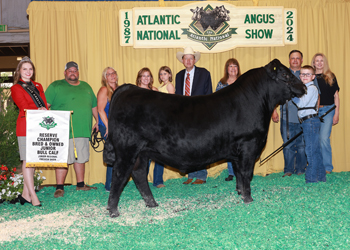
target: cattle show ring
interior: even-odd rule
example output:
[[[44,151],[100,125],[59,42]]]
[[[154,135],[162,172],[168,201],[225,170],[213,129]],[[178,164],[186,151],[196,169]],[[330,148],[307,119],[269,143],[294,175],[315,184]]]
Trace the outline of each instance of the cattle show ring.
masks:
[[[10,26],[1,24],[22,15],[27,16],[29,45],[28,55],[35,68],[35,81],[42,85],[51,110],[38,112],[26,111],[27,141],[26,167],[35,167],[34,187],[41,206],[35,206],[20,195],[26,187],[23,180],[19,152],[10,156],[2,152],[19,142],[6,139],[0,141],[0,247],[4,249],[350,249],[350,167],[349,140],[350,90],[347,86],[350,52],[349,42],[350,2],[341,0],[292,0],[180,1],[50,0],[26,0],[26,7],[20,12],[21,0],[14,0],[13,5],[0,0],[2,18],[0,29],[0,61],[4,36],[21,37]],[[117,87],[109,98],[107,134],[92,134],[89,144],[89,154],[83,174],[83,189],[77,179],[75,164],[67,165],[68,139],[74,136],[74,114],[80,110],[66,110],[62,120],[56,119],[50,85],[61,78],[69,83],[68,71],[72,68],[78,70],[78,79],[90,85],[98,109],[101,79],[108,79],[105,67],[115,70]],[[284,108],[292,99],[295,106],[309,94],[314,86],[317,90],[315,108],[309,102],[306,106],[310,112],[298,119],[302,135],[306,120],[315,119],[321,124],[335,111],[339,120],[334,120],[329,141],[332,171],[323,167],[324,174],[309,172],[317,153],[309,139],[320,133],[319,127],[308,136],[289,134],[294,128],[284,124]],[[321,108],[325,107],[321,96],[327,89],[313,85],[318,73],[317,55],[324,55],[337,87],[333,107],[319,119]],[[305,145],[307,166],[300,172],[289,173],[286,169],[286,147],[298,137]],[[7,80],[1,80],[1,134],[12,139],[6,120],[17,100],[9,101],[7,114],[2,97],[11,95]],[[233,83],[218,89],[224,74],[231,75],[225,63],[232,59],[237,60],[240,73]],[[163,88],[160,74],[162,66],[170,67],[174,94],[151,90]],[[299,66],[312,65],[314,74],[306,75],[303,70],[295,75],[291,53],[301,54]],[[57,168],[68,169],[61,195],[57,195]],[[154,85],[147,89],[142,88],[143,71],[150,73]],[[155,186],[158,163],[164,166],[162,185]],[[205,181],[189,184],[200,179],[189,174],[207,171]],[[11,68],[4,60],[0,65],[1,72]],[[6,12],[11,9],[20,13],[11,18]],[[109,170],[111,178],[110,188],[105,185]],[[288,143],[283,138],[283,129],[287,129]],[[304,77],[310,77],[313,84],[305,83]],[[91,115],[93,128],[95,123],[94,108]],[[63,122],[66,130],[56,132]],[[196,71],[202,74],[198,86]],[[64,162],[59,161],[61,153],[65,155]],[[228,168],[228,162],[232,165],[233,176]],[[300,148],[290,150],[296,155]],[[22,190],[14,189],[19,182]],[[300,160],[296,156],[293,165]],[[192,62],[186,61],[190,54]]]

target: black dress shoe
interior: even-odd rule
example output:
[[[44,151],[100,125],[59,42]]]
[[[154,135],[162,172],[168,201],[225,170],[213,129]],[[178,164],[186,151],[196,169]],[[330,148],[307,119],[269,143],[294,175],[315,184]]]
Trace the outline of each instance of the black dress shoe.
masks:
[[[32,203],[26,200],[26,199],[21,196],[23,195],[19,195],[18,197],[21,205],[24,205],[26,203]]]
[[[233,175],[229,175],[226,179],[225,177],[225,181],[232,181],[234,176]]]

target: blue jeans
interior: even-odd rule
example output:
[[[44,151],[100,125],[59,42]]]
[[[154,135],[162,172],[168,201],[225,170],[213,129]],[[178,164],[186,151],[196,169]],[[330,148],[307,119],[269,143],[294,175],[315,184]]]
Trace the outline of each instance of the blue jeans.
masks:
[[[235,176],[234,173],[233,169],[232,162],[227,162],[227,166],[229,175]]]
[[[107,165],[106,178],[105,189],[108,191],[110,191],[111,187],[112,176],[113,166],[109,165]],[[104,139],[106,140],[106,137],[104,136],[106,132],[106,128],[104,126],[100,125],[99,126],[99,130]]]
[[[330,143],[330,137],[333,123],[333,119],[335,112],[335,110],[333,110],[323,118],[325,122],[321,122],[320,135],[320,145],[323,159],[323,163],[326,171],[332,172],[333,168],[332,161],[332,149]],[[329,109],[333,107],[333,105],[328,105],[330,106],[326,106],[319,109],[319,116],[320,116],[327,112]]]
[[[306,183],[312,183],[321,181],[324,182],[326,181],[326,174],[325,169],[323,163],[321,150],[320,145],[319,134],[321,123],[318,117],[314,117],[306,120],[301,124],[303,131],[305,142],[305,148],[308,164],[305,174]]]
[[[295,174],[305,173],[305,169],[307,165],[307,161],[305,153],[305,148],[304,139],[302,134],[293,141],[290,144],[283,148],[284,159],[285,165],[284,169],[284,173],[288,173]],[[289,139],[290,139],[301,131],[301,125],[298,123],[289,123]],[[288,141],[287,137],[286,122],[285,120],[281,119],[281,127],[280,125],[281,135],[284,143]]]
[[[188,179],[195,179],[193,178],[199,179],[205,181],[206,181],[207,177],[207,170],[205,169],[197,171],[189,173],[188,174]]]
[[[153,186],[157,186],[161,184],[165,184],[163,182],[163,178],[164,166],[156,162],[155,163],[153,175]],[[151,162],[151,160],[149,160],[149,162],[148,169],[149,169]]]

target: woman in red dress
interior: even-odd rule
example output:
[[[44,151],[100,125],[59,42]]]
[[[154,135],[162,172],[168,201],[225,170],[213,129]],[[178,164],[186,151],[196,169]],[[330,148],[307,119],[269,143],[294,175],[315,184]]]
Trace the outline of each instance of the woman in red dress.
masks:
[[[18,140],[20,154],[20,158],[22,161],[22,169],[24,181],[24,185],[22,195],[19,195],[19,199],[22,205],[25,203],[30,203],[34,206],[41,206],[40,202],[35,192],[34,185],[34,176],[35,168],[26,168],[26,124],[25,109],[30,109],[47,110],[47,104],[43,88],[41,84],[33,81],[35,74],[35,68],[32,62],[28,57],[24,57],[19,63],[15,72],[14,80],[14,84],[11,88],[11,95],[13,100],[19,109],[19,114],[16,127],[16,133]]]

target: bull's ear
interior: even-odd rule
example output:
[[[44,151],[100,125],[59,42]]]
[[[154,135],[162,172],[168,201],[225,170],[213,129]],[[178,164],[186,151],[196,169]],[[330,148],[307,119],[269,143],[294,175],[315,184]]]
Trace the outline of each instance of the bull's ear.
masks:
[[[276,79],[278,70],[280,65],[281,65],[280,61],[277,59],[272,60],[269,64],[267,64],[264,68],[266,69],[267,73],[272,79]]]

